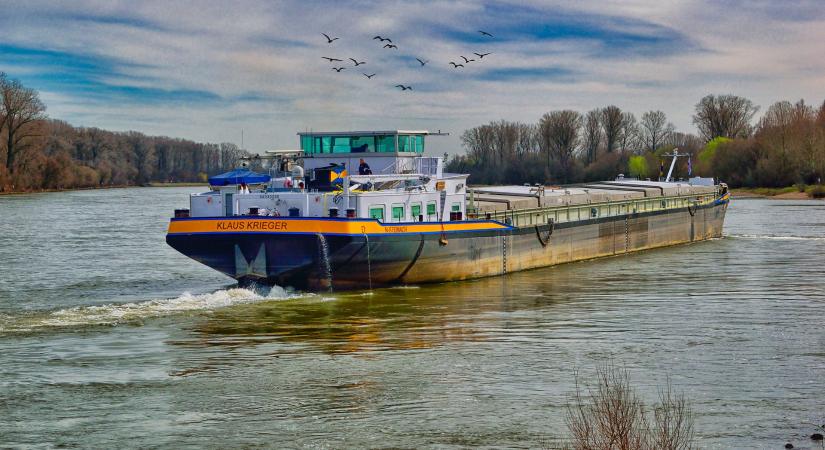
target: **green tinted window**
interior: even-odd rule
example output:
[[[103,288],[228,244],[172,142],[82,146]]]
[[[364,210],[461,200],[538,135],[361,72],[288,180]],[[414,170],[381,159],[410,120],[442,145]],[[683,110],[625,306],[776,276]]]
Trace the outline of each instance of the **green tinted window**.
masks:
[[[460,212],[461,210],[461,208],[460,203],[453,203],[451,207],[451,211],[454,212]]]
[[[369,217],[373,219],[383,220],[384,218],[384,209],[383,205],[381,206],[376,206],[370,207],[369,212]]]
[[[413,137],[414,141],[414,151],[417,153],[423,153],[424,149],[424,136],[420,135],[417,135]]]
[[[398,151],[401,152],[410,152],[413,150],[410,146],[410,136],[406,135],[399,135],[398,138]]]
[[[301,136],[301,149],[306,153],[312,153],[312,137],[310,136]]]
[[[421,214],[421,206],[420,202],[415,204],[411,205],[411,214],[413,221],[418,221],[419,217]]]
[[[429,202],[427,205],[427,214],[428,218],[432,218],[432,217],[436,216],[436,203],[434,202]]]
[[[351,147],[351,152],[356,153],[375,152],[375,137],[371,136],[364,136],[362,137],[352,137],[350,145]]]
[[[332,141],[330,137],[315,137],[314,142],[313,153],[331,153],[332,149]]]
[[[333,142],[332,151],[334,153],[349,153],[351,149],[350,142],[351,141],[350,137],[345,137],[337,136],[332,138]]]
[[[394,205],[393,207],[392,205],[392,217],[394,221],[399,222],[404,220],[405,218],[404,210],[404,206],[398,206]]]
[[[376,136],[376,141],[377,151],[380,152],[391,153],[395,152],[395,136]]]

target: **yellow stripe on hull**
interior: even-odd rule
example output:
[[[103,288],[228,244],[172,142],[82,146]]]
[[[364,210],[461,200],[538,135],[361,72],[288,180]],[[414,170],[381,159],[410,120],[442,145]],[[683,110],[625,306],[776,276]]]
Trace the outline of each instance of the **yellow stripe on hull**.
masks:
[[[224,218],[173,220],[169,223],[168,234],[215,233],[310,233],[355,235],[370,234],[404,234],[470,231],[493,231],[510,229],[507,225],[493,221],[429,223],[403,223],[391,224],[381,223],[376,220],[335,220],[313,219],[296,219],[281,217],[269,217],[265,218]]]

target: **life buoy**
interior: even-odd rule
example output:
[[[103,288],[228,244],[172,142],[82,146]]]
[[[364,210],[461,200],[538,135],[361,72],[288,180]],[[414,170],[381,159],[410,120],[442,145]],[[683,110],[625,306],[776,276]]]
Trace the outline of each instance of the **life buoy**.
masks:
[[[287,178],[286,180],[285,178],[284,184],[283,182],[285,188],[292,188],[293,184],[291,179]]]

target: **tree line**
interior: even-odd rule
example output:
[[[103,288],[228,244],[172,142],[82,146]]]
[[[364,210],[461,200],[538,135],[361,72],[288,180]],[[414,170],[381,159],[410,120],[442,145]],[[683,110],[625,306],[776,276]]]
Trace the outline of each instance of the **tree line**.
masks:
[[[460,136],[466,154],[453,157],[446,166],[451,172],[470,173],[474,184],[530,183],[565,184],[612,179],[621,174],[642,179],[659,179],[667,170],[671,160],[665,154],[677,149],[690,157],[678,159],[675,177],[699,176],[714,177],[735,187],[785,187],[795,184],[819,184],[825,174],[825,103],[816,108],[801,100],[795,103],[780,101],[770,106],[759,120],[754,120],[760,108],[748,99],[733,95],[707,95],[696,104],[693,118],[698,134],[678,132],[663,111],[644,112],[638,120],[634,114],[612,105],[582,113],[572,110],[557,110],[546,113],[535,124],[502,120],[468,129]]]
[[[49,119],[45,114],[46,108],[36,90],[24,86],[0,71],[0,192],[18,192],[42,190],[138,185],[154,182],[206,182],[208,176],[234,169],[238,166],[240,158],[250,155],[231,143],[214,144],[159,136],[149,136],[136,132],[113,132],[94,128],[74,127],[62,121]]]

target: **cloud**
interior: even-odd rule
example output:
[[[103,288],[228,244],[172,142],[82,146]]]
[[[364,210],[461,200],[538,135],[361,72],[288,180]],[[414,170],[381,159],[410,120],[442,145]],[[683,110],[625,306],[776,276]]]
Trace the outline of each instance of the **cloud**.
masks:
[[[435,151],[459,151],[458,134],[469,127],[499,119],[535,121],[548,110],[573,108],[583,111],[612,103],[638,114],[650,109],[663,109],[681,131],[693,131],[690,118],[694,104],[707,93],[736,93],[765,106],[777,100],[804,97],[818,104],[825,68],[818,43],[825,39],[825,13],[818,2],[693,1],[666,3],[645,0],[553,2],[543,0],[426,2],[401,0],[346,2],[249,0],[242,2],[158,1],[137,2],[83,0],[59,3],[31,0],[0,15],[0,69],[40,91],[51,116],[80,125],[163,134],[206,141],[239,141],[241,128],[251,151],[296,146],[295,131],[307,129],[433,128],[453,131],[453,135],[428,146]],[[456,71],[447,64],[473,52],[493,53]],[[392,38],[399,48],[390,51],[371,38],[377,34]],[[321,56],[342,58],[345,70],[337,74]],[[341,38],[328,45],[322,31]],[[413,91],[399,92],[393,85],[413,85]],[[368,62],[355,68],[348,57]],[[431,61],[422,68],[415,57]],[[484,37],[478,30],[489,31],[495,38]],[[367,80],[361,73],[377,74]]]

